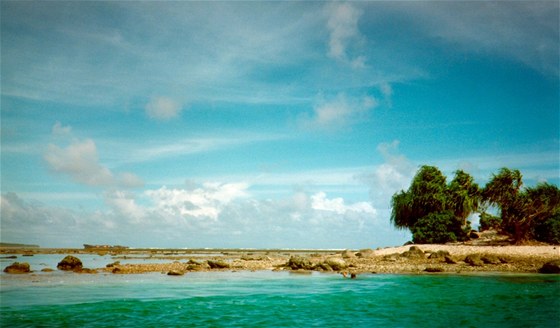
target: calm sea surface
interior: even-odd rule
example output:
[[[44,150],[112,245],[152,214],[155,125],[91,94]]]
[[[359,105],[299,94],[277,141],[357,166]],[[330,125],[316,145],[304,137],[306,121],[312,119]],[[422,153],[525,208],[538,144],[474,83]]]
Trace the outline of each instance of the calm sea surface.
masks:
[[[124,275],[102,274],[95,275],[55,272],[32,275],[0,275],[0,327],[175,327],[196,326],[229,327],[249,326],[258,327],[299,327],[303,326],[338,327],[560,327],[560,276],[534,275],[360,275],[356,280],[344,279],[339,275],[314,273],[307,275],[294,274],[286,272],[228,272],[190,273],[179,277],[160,274]]]

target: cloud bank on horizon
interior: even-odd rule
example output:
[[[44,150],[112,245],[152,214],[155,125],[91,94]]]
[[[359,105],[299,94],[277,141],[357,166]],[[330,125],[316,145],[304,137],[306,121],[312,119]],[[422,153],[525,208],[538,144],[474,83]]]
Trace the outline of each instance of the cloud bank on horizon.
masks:
[[[402,244],[411,237],[407,232],[395,230],[389,223],[391,195],[408,186],[419,164],[438,165],[450,179],[454,170],[465,169],[482,185],[502,166],[520,169],[527,185],[543,181],[560,184],[559,5],[557,1],[477,2],[39,2],[2,1],[1,5],[1,240],[52,247],[79,247],[83,244],[121,244],[138,247],[364,248]]]

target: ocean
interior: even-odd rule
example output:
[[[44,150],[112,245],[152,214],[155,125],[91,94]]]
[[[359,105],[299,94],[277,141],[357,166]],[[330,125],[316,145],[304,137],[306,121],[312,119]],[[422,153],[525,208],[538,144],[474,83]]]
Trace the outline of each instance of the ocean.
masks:
[[[345,279],[341,275],[320,273],[302,274],[263,271],[257,272],[200,272],[188,273],[183,276],[169,276],[159,273],[131,275],[99,274],[79,274],[56,271],[31,275],[0,275],[0,326],[5,327],[253,327],[531,327],[560,327],[560,275],[500,274],[454,275],[433,274],[419,275],[389,275],[363,274],[354,279]]]

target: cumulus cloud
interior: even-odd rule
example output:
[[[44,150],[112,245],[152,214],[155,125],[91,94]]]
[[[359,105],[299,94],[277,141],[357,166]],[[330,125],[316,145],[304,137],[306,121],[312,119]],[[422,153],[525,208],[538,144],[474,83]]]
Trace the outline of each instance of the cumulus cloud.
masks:
[[[329,100],[322,100],[315,106],[311,117],[302,117],[301,121],[305,127],[314,127],[330,129],[334,128],[335,129],[345,127],[353,124],[365,117],[370,110],[376,108],[378,105],[378,101],[374,97],[366,96],[359,98],[348,97],[345,93],[339,93],[336,98]]]
[[[132,173],[126,172],[120,173],[116,176],[110,169],[100,163],[96,143],[91,139],[79,140],[73,138],[65,148],[52,143],[48,144],[47,149],[44,155],[44,159],[52,171],[69,176],[73,180],[78,183],[92,186],[133,188],[143,186],[143,181],[137,176]],[[52,129],[53,136],[66,136],[70,137],[71,126],[64,127],[57,121]]]
[[[182,109],[182,105],[171,98],[160,96],[152,99],[145,107],[146,113],[149,117],[154,119],[161,120],[168,120],[177,117],[180,113]]]
[[[360,36],[358,28],[358,21],[362,13],[350,3],[332,3],[327,6],[327,16],[328,14],[327,27],[330,33],[329,44],[329,56],[336,59],[347,60],[348,56],[348,49],[350,42],[351,42]],[[351,61],[358,67],[363,65],[365,58],[363,57],[358,57]]]
[[[83,141],[75,141],[66,148],[62,148],[53,144],[49,144],[44,158],[49,165],[50,169],[56,172],[69,175],[73,180],[79,183],[95,186],[105,186],[110,185],[114,182],[114,177],[110,170],[99,164],[99,162],[96,145],[90,138]]]
[[[170,216],[205,218],[216,220],[224,207],[235,199],[246,196],[248,185],[244,183],[228,183],[224,184],[216,183],[206,183],[200,187],[193,190],[181,189],[169,189],[165,187],[154,190],[149,190],[145,192],[153,204],[155,210]]]
[[[344,199],[339,197],[331,199],[327,199],[326,193],[320,192],[311,196],[312,201],[311,205],[311,209],[332,212],[337,213],[335,214],[343,215],[348,212],[354,212],[367,213],[372,215],[376,215],[376,210],[369,203],[365,202],[359,202],[352,204],[346,205]]]

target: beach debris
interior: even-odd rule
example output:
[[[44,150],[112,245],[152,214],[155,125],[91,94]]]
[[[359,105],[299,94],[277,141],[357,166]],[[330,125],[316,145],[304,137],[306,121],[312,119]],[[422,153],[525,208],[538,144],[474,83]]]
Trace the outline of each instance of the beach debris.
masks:
[[[540,273],[547,274],[560,274],[560,259],[558,260],[553,260],[545,263],[539,270]]]
[[[23,262],[24,263],[15,262],[14,263],[8,266],[4,269],[4,272],[12,274],[16,274],[27,273],[31,272],[29,263]]]
[[[68,271],[81,271],[83,267],[81,260],[76,257],[69,255],[56,265],[59,270]]]
[[[222,260],[207,260],[207,263],[211,269],[220,269],[229,268],[230,266],[231,265]]]

